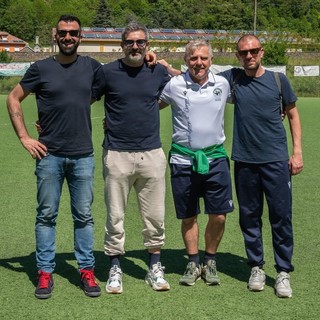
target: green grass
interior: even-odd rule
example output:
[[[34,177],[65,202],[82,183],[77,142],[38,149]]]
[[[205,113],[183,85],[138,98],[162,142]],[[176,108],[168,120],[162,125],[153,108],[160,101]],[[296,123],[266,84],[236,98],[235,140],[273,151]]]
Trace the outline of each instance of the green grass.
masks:
[[[263,292],[253,293],[246,290],[246,283],[249,276],[241,233],[238,224],[238,208],[228,216],[225,234],[221,244],[218,256],[218,267],[222,283],[219,287],[207,287],[201,280],[193,287],[178,286],[179,277],[183,272],[187,261],[180,233],[180,224],[175,217],[169,181],[169,169],[167,177],[166,220],[166,244],[162,252],[162,261],[166,268],[166,274],[172,289],[167,292],[155,292],[144,283],[147,255],[142,244],[141,225],[134,193],[132,193],[126,217],[126,255],[123,259],[122,265],[124,273],[124,293],[120,295],[108,295],[103,292],[107,277],[108,260],[103,253],[105,213],[101,167],[102,120],[103,112],[101,102],[92,106],[93,137],[96,155],[95,198],[93,209],[95,221],[95,240],[96,274],[103,290],[101,297],[94,299],[86,297],[78,286],[79,282],[73,251],[73,235],[68,193],[65,187],[61,201],[57,230],[55,285],[53,297],[43,301],[37,300],[33,294],[36,281],[34,226],[35,218],[36,196],[34,169],[34,161],[22,147],[15,135],[10,123],[5,106],[5,96],[0,96],[0,129],[1,145],[0,160],[1,166],[0,173],[1,215],[0,232],[0,319],[9,319],[179,319],[318,319],[320,310],[319,303],[319,288],[320,276],[318,260],[320,246],[319,229],[319,201],[320,197],[318,189],[319,173],[317,162],[319,145],[320,127],[316,120],[320,118],[319,98],[300,98],[299,107],[303,128],[304,161],[305,168],[302,174],[293,178],[295,248],[293,261],[296,269],[292,275],[293,299],[277,299],[273,291],[275,273],[267,211],[264,215],[264,239],[267,280],[267,286]],[[170,109],[161,111],[161,132],[164,148],[167,153],[171,140],[171,116]],[[36,136],[33,123],[37,119],[34,97],[28,97],[24,104],[25,119],[30,133]],[[227,137],[226,148],[230,154],[230,144],[232,136],[232,106],[227,107],[225,129]],[[204,241],[203,236],[206,219],[205,215],[200,215],[200,247],[203,255]]]

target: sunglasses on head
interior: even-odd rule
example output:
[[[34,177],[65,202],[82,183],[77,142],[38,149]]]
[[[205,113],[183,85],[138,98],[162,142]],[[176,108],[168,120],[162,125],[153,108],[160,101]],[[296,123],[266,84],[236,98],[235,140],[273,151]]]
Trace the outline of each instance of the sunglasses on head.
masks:
[[[57,30],[57,33],[59,37],[67,37],[65,36],[69,33],[70,36],[73,37],[79,37],[80,33],[80,30]]]
[[[123,42],[126,47],[133,47],[134,43],[136,43],[138,47],[142,48],[142,47],[146,46],[147,40],[144,39],[132,40],[127,39],[129,40],[124,40]]]
[[[251,55],[257,55],[260,51],[262,49],[260,46],[259,48],[255,48],[247,50],[238,50],[238,54],[241,56],[248,56],[246,55],[250,52]]]

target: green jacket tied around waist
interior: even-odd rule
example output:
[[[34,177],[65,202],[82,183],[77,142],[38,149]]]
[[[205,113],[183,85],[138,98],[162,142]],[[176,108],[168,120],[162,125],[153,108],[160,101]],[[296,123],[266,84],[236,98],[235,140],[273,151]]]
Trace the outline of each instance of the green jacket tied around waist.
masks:
[[[194,171],[200,174],[205,174],[209,172],[209,163],[208,159],[217,158],[228,158],[227,154],[224,148],[223,144],[215,145],[210,146],[196,151],[193,151],[181,145],[172,142],[170,153],[170,158],[172,154],[186,155],[191,157],[193,161],[193,171]]]

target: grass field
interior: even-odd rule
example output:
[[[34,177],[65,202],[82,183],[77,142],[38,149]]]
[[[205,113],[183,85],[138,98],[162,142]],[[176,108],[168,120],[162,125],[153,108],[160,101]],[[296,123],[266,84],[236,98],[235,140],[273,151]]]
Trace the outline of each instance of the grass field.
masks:
[[[165,292],[155,292],[144,283],[147,256],[142,244],[141,225],[133,192],[126,217],[126,254],[122,261],[124,288],[124,293],[120,295],[107,295],[104,290],[109,266],[103,251],[105,214],[101,168],[102,119],[103,113],[101,102],[92,106],[93,137],[96,155],[95,197],[93,212],[95,220],[95,240],[96,274],[104,293],[98,298],[93,299],[85,296],[79,286],[79,277],[73,253],[73,236],[67,189],[63,191],[57,228],[55,286],[52,298],[47,300],[37,300],[34,296],[36,281],[34,226],[35,219],[36,195],[34,168],[34,161],[22,147],[11,126],[5,105],[5,96],[0,96],[0,192],[1,196],[0,217],[0,319],[6,319],[150,319],[154,320],[177,319],[278,319],[319,319],[320,283],[319,261],[320,242],[319,229],[320,220],[319,211],[320,194],[318,187],[319,175],[318,158],[320,127],[316,119],[320,119],[320,98],[300,98],[299,107],[303,128],[304,170],[302,174],[293,178],[295,251],[294,258],[295,271],[292,276],[293,299],[279,299],[274,294],[273,287],[275,275],[270,233],[267,214],[264,215],[264,240],[267,281],[265,291],[258,293],[249,292],[246,288],[250,270],[247,266],[242,237],[239,229],[237,209],[228,216],[225,233],[217,259],[219,273],[222,282],[220,286],[209,287],[200,281],[193,287],[179,286],[178,281],[185,268],[187,261],[180,233],[180,224],[175,217],[168,173],[167,178],[166,213],[166,244],[162,252],[162,262],[166,267],[166,274],[172,290]],[[161,132],[164,149],[167,153],[171,140],[171,115],[170,109],[161,111]],[[37,117],[34,97],[29,97],[24,104],[25,119],[31,134],[36,135],[33,124]],[[227,137],[226,148],[229,153],[232,134],[232,106],[227,107],[225,129]],[[204,215],[200,215],[200,248],[204,248],[203,234],[206,220]]]

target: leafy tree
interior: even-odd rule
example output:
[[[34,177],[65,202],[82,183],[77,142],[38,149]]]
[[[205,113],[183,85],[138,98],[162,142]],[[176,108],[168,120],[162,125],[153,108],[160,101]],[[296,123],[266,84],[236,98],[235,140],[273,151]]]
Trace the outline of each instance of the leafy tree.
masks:
[[[92,24],[93,27],[111,27],[112,25],[111,11],[105,0],[100,0],[99,3],[98,7],[97,7],[95,16],[94,17]]]
[[[61,14],[73,14],[79,17],[83,26],[107,26],[122,27],[132,20],[136,20],[144,24],[149,28],[209,29],[230,30],[253,30],[254,6],[254,0],[232,0],[228,1],[214,0],[202,0],[200,5],[199,0],[119,0],[115,1],[97,0],[0,0],[0,29],[11,33],[27,41],[34,41],[35,34],[40,36],[41,44],[50,43],[51,31]],[[320,0],[257,0],[257,22],[256,27],[258,31],[299,33],[302,37],[320,39]]]
[[[171,28],[175,27],[170,17],[169,18],[170,8],[168,5],[168,1],[166,0],[158,0],[160,1],[153,0],[149,0],[149,26],[152,28]]]
[[[10,57],[6,51],[0,51],[0,63],[7,63],[11,62],[12,58]]]
[[[114,26],[122,27],[126,25],[129,22],[133,20],[139,21],[141,23],[145,23],[145,21],[144,21],[140,18],[131,10],[130,5],[128,0],[120,0],[112,3],[113,22]]]
[[[5,11],[5,13],[2,18],[2,25],[5,30],[10,33],[18,37],[27,41],[34,39],[36,24],[36,17],[35,10],[33,4],[30,0],[16,0],[11,2]]]
[[[82,26],[86,26],[90,27],[94,17],[97,6],[99,0],[67,0],[69,1],[63,0],[51,0],[52,2],[50,6],[48,4],[48,9],[51,13],[52,19],[51,24],[50,22],[51,27],[55,25],[59,18],[63,14],[71,14],[76,16],[81,20]]]
[[[215,19],[214,23],[206,28],[212,29],[233,30],[237,30],[246,29],[252,30],[252,23],[253,19],[251,20],[249,25],[247,25],[242,22],[242,18],[244,13],[244,6],[241,2],[237,1],[222,1],[217,0],[213,1],[208,1],[208,14]],[[252,4],[249,8],[253,8]]]
[[[150,28],[154,28],[153,21],[153,16],[149,14],[152,6],[150,5],[149,1],[145,0],[131,0],[130,2],[129,0],[130,7],[129,7],[132,12],[138,17],[138,21],[139,21],[145,25]]]
[[[268,41],[265,45],[264,43],[264,48],[265,52],[263,60],[265,65],[286,65],[288,61],[288,58],[286,54],[287,47],[287,43],[277,40],[273,41]]]
[[[0,0],[0,30],[4,29],[3,25],[3,21],[2,17],[3,17],[8,6],[9,6],[10,0]]]
[[[36,15],[35,22],[36,20],[35,27],[35,36],[39,36],[40,45],[42,46],[50,43],[51,41],[52,33],[52,29],[53,25],[51,23],[52,19],[51,15],[51,11],[48,10],[48,3],[44,0],[35,0],[33,1],[35,12],[35,17]]]

